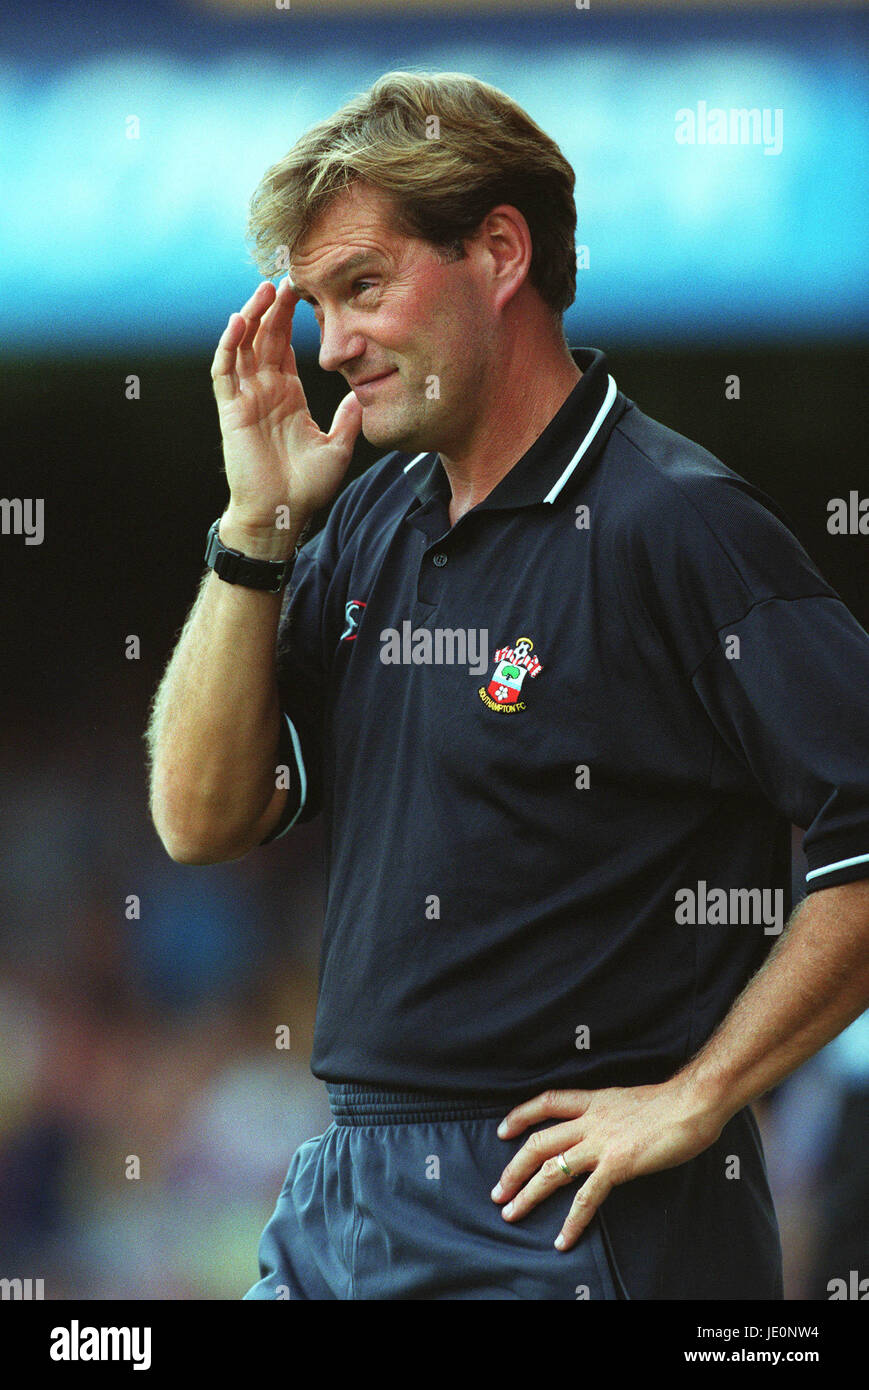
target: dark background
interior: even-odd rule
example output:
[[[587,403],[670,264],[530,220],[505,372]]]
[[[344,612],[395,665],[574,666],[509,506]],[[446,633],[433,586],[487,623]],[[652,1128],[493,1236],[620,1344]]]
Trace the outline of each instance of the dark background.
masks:
[[[6,616],[6,649],[29,652],[28,663],[15,669],[5,697],[10,714],[55,720],[59,691],[67,708],[108,712],[140,730],[148,696],[195,594],[207,526],[224,508],[227,498],[208,355],[135,359],[142,398],[129,401],[124,394],[131,361],[117,356],[3,364],[0,430],[33,496],[45,498],[46,538],[42,547],[11,537],[0,553],[3,592],[16,597]],[[613,342],[588,344],[571,338],[571,346],[602,346],[618,384],[645,412],[698,442],[781,504],[801,542],[862,625],[869,623],[865,538],[828,532],[828,502],[866,483],[866,384],[869,354],[861,344],[817,344],[762,350],[733,345],[717,350],[634,349]],[[324,429],[347,386],[303,354],[300,365],[312,413]],[[380,454],[361,437],[347,479],[367,468]],[[127,634],[142,638],[139,665],[123,662]],[[725,380],[734,373],[740,378],[740,400],[725,399]]]

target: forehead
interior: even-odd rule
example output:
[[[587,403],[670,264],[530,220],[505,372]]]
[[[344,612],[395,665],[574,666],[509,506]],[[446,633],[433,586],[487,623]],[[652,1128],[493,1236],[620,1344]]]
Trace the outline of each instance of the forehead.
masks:
[[[396,209],[393,200],[378,190],[357,182],[335,196],[319,214],[294,248],[290,268],[293,281],[303,290],[311,289],[333,273],[338,266],[348,272],[376,254],[389,257],[396,257],[411,239],[397,229]]]

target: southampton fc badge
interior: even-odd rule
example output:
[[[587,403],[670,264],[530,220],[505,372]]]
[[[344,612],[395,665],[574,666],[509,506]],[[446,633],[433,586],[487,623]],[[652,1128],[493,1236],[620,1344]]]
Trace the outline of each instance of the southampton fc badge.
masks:
[[[478,693],[485,705],[496,712],[513,713],[526,708],[525,701],[520,698],[524,681],[528,678],[536,678],[544,668],[537,656],[532,656],[533,642],[527,638],[519,638],[514,645],[500,648],[494,653],[495,669],[487,687],[480,687]]]

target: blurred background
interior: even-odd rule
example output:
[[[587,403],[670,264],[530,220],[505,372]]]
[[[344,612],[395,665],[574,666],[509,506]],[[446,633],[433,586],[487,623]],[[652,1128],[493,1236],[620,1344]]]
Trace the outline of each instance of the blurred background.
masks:
[[[4,620],[1,759],[4,826],[0,880],[0,1277],[44,1278],[46,1298],[238,1298],[257,1277],[256,1247],[295,1147],[330,1123],[324,1088],[309,1072],[323,894],[321,836],[316,822],[235,864],[193,869],[169,860],[147,816],[143,733],[149,700],[198,587],[206,530],[227,500],[209,371],[217,336],[259,281],[244,240],[246,202],[263,172],[309,126],[392,67],[470,71],[509,92],[559,143],[577,172],[578,244],[587,249],[567,327],[570,344],[604,348],[619,386],[649,414],[698,441],[778,500],[803,544],[862,624],[869,627],[865,537],[828,532],[828,500],[868,492],[864,408],[867,361],[867,12],[841,4],[537,3],[340,4],[246,0],[19,4],[0,0],[0,407],[5,497],[44,499],[44,538],[0,535]],[[785,1248],[787,1298],[826,1299],[829,1279],[869,1273],[868,1147],[869,1019],[863,1018],[758,1106]],[[779,120],[780,144],[680,143],[684,115],[714,108],[755,108]],[[313,316],[298,308],[299,365],[314,415],[325,425],[345,386],[318,371]],[[794,827],[794,885],[802,893],[801,828]],[[360,440],[351,477],[377,456]]]

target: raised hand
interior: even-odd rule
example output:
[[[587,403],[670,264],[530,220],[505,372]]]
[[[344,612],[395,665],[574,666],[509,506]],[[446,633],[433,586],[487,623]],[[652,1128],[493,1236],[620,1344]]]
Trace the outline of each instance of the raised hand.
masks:
[[[361,425],[362,407],[352,390],[338,405],[329,433],[323,433],[311,416],[297,369],[291,338],[294,311],[300,297],[286,277],[278,288],[264,280],[240,311],[231,315],[215,352],[211,373],[223,439],[224,458],[231,499],[226,515],[232,530],[260,543],[255,547],[259,554],[283,555],[312,513],[332,499],[348,467]],[[292,527],[275,531],[277,509],[287,505]]]

